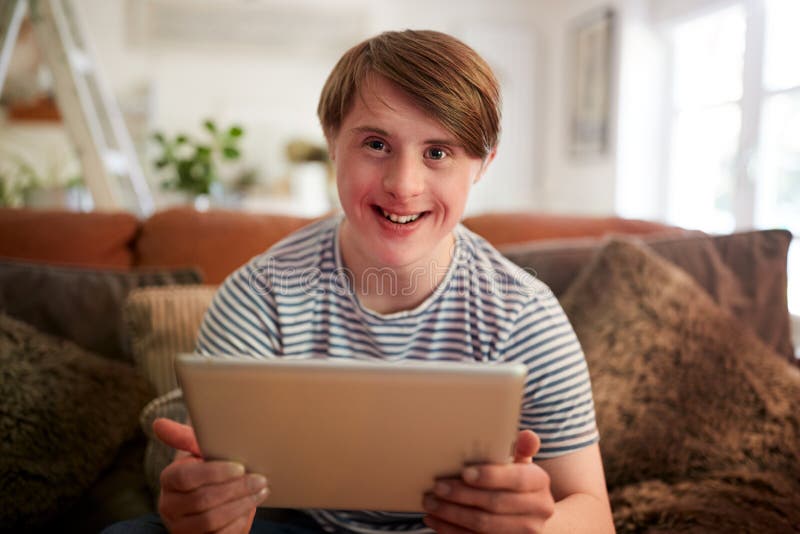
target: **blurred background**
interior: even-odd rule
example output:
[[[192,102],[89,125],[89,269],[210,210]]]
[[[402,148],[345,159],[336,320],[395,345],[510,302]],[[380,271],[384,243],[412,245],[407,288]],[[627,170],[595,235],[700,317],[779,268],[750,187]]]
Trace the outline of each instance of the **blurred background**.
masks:
[[[158,209],[178,203],[317,216],[337,207],[322,135],[315,112],[321,86],[339,56],[352,45],[380,31],[409,28],[442,30],[463,39],[489,61],[502,83],[504,100],[503,131],[498,158],[471,195],[467,214],[491,211],[535,211],[577,214],[609,214],[656,220],[716,233],[748,228],[784,227],[800,233],[800,0],[461,0],[374,2],[355,0],[73,0],[98,67],[119,104]],[[29,25],[24,22],[10,60],[0,104],[0,203],[93,210],[92,197],[54,99],[53,81]],[[800,315],[800,254],[796,241],[790,252],[790,309]],[[181,164],[192,181],[182,179]]]

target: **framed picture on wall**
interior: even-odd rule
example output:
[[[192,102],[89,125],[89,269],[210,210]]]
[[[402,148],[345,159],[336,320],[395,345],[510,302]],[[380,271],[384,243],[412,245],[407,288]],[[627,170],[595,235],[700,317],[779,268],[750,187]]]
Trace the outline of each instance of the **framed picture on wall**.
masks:
[[[615,23],[615,14],[611,8],[603,8],[576,19],[569,29],[568,53],[569,61],[569,132],[568,146],[571,158],[578,159],[601,157],[607,155],[610,146],[611,124],[611,98],[614,66],[613,61],[613,54]]]

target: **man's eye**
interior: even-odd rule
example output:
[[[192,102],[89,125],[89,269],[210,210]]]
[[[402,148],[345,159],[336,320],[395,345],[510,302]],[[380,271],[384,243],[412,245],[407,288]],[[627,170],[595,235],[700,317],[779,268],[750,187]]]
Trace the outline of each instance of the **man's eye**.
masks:
[[[427,150],[427,158],[434,160],[441,160],[447,157],[447,153],[443,149],[434,147]]]
[[[371,140],[366,142],[366,146],[367,146],[372,149],[378,151],[383,151],[386,147],[385,143],[379,140]]]

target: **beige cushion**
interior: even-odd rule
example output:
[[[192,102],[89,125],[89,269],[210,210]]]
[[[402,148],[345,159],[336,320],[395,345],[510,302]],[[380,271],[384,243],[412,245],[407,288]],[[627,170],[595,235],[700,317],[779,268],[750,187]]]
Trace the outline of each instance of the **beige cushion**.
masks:
[[[714,301],[690,276],[642,245],[614,240],[586,267],[560,300],[584,348],[592,379],[605,469],[618,531],[678,532],[703,530],[712,526],[714,531],[765,532],[790,531],[800,523],[800,511],[796,499],[800,492],[800,369],[779,356]]]
[[[159,396],[144,407],[140,414],[140,424],[148,439],[144,463],[146,479],[154,494],[158,495],[160,472],[172,461],[175,451],[158,440],[153,433],[152,424],[156,418],[165,417],[184,423],[187,419],[186,410],[174,371],[174,360],[176,355],[183,352],[192,352],[195,348],[197,335],[205,313],[216,291],[216,286],[196,285],[192,286],[173,286],[145,288],[132,291],[125,304],[123,314],[136,365],[152,386]]]
[[[153,428],[153,422],[158,418],[166,418],[183,423],[188,422],[188,416],[181,389],[175,389],[153,400],[144,407],[140,414],[139,420],[142,429],[148,438],[148,442],[145,452],[144,464],[146,480],[153,494],[157,497],[160,490],[160,473],[174,458],[175,450],[161,442],[155,435]]]
[[[143,288],[132,291],[125,304],[123,313],[128,335],[130,339],[135,363],[159,396],[165,394],[178,387],[174,369],[174,361],[176,354],[183,352],[191,352],[195,349],[196,339],[202,320],[216,290],[216,286],[194,285],[190,286],[172,286]]]

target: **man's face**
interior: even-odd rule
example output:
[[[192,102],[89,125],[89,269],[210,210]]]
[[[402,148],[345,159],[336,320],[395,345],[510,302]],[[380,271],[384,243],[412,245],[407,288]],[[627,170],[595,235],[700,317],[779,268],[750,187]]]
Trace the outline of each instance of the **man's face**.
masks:
[[[438,122],[415,104],[402,90],[381,76],[371,76],[364,85],[361,96],[356,95],[351,109],[344,119],[337,135],[330,143],[331,155],[336,165],[338,193],[346,217],[341,236],[342,254],[351,267],[424,267],[445,268],[449,263],[453,241],[451,232],[461,218],[471,185],[479,179],[485,169],[484,160],[467,154],[463,145]]]

